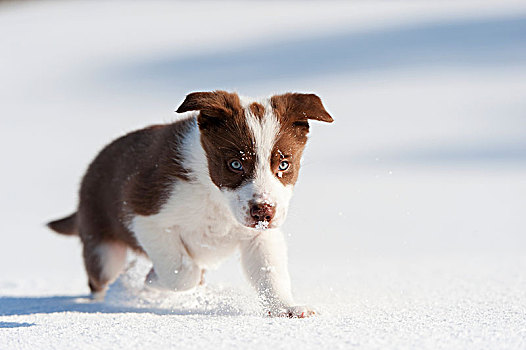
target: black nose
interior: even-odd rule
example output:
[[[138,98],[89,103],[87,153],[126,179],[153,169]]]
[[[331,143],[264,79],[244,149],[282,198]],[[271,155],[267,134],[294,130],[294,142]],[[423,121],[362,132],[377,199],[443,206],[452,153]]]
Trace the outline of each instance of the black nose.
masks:
[[[254,219],[259,222],[261,221],[265,221],[270,222],[274,216],[275,214],[275,207],[269,204],[265,203],[261,203],[259,204],[254,204],[251,206],[250,213],[253,219]]]

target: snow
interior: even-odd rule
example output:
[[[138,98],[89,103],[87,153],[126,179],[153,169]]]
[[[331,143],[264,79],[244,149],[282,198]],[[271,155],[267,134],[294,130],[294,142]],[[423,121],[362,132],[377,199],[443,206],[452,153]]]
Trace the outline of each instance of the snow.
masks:
[[[526,347],[526,236],[524,232],[526,196],[526,4],[520,1],[376,2],[51,2],[0,3],[0,44],[0,106],[2,168],[0,186],[0,349],[10,349],[129,348],[306,348],[522,349]],[[89,301],[80,243],[76,239],[53,234],[43,226],[46,221],[66,215],[75,208],[78,183],[90,160],[104,144],[132,129],[177,118],[172,112],[190,90],[233,89],[244,95],[263,96],[275,92],[298,91],[318,93],[336,121],[330,125],[312,122],[311,135],[285,227],[293,289],[298,300],[316,309],[316,317],[298,320],[265,317],[240,269],[238,255],[205,276],[207,284],[192,291],[177,293],[154,291],[142,285],[151,265],[145,259],[131,256],[128,271],[110,288],[104,302]]]
[[[268,228],[269,224],[269,222],[265,221],[258,221],[258,222],[255,227],[256,229],[260,230],[264,230]]]

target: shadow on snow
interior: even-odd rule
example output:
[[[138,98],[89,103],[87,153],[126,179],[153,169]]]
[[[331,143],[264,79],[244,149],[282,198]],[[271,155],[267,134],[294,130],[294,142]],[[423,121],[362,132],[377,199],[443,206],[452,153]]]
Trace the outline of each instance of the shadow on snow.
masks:
[[[516,17],[441,22],[399,27],[394,27],[365,32],[343,32],[304,38],[292,38],[288,40],[265,38],[237,48],[229,48],[206,53],[185,56],[183,51],[139,61],[115,62],[103,68],[99,75],[120,86],[130,87],[147,85],[156,93],[171,92],[176,87],[185,91],[228,85],[235,86],[270,80],[321,76],[327,74],[354,73],[412,67],[458,66],[465,67],[526,63],[526,18]]]
[[[14,322],[4,322],[0,321],[0,329],[5,328],[19,328],[30,327],[35,325],[35,323],[30,323],[22,322],[24,323]]]
[[[149,313],[159,315],[193,315],[226,316],[239,315],[240,311],[226,305],[216,305],[216,307],[206,308],[197,306],[171,307],[157,307],[153,306],[137,307],[110,302],[99,302],[93,301],[83,294],[79,296],[61,296],[39,297],[0,297],[0,316],[26,315],[37,314],[47,314],[67,312],[92,313]],[[11,322],[0,323],[0,328],[30,327],[33,324],[19,324]]]

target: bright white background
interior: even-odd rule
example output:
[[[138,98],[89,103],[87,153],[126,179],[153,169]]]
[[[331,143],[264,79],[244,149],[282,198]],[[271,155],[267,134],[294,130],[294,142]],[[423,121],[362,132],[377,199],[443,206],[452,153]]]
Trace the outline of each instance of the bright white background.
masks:
[[[398,2],[254,2],[43,2],[0,2],[0,348],[204,348],[353,348],[526,348],[526,3],[510,1]],[[182,295],[148,293],[140,289],[147,262],[140,261],[110,289],[106,303],[86,303],[87,288],[78,239],[55,235],[43,227],[46,221],[69,214],[75,209],[79,181],[89,162],[107,142],[133,129],[176,119],[175,110],[187,92],[216,89],[234,90],[251,97],[293,91],[318,93],[335,120],[332,125],[312,124],[312,134],[286,228],[293,286],[298,299],[319,309],[320,316],[306,320],[267,319],[261,316],[253,293],[243,279],[236,256],[208,275],[208,286]]]

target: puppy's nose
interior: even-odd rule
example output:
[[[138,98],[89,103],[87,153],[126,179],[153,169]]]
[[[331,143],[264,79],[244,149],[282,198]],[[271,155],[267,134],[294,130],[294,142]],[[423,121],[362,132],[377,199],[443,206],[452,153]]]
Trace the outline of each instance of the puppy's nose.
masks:
[[[254,204],[251,206],[250,213],[253,219],[254,219],[259,222],[260,221],[265,221],[270,222],[274,216],[275,214],[275,206],[273,206],[267,203],[261,203],[259,204]]]

